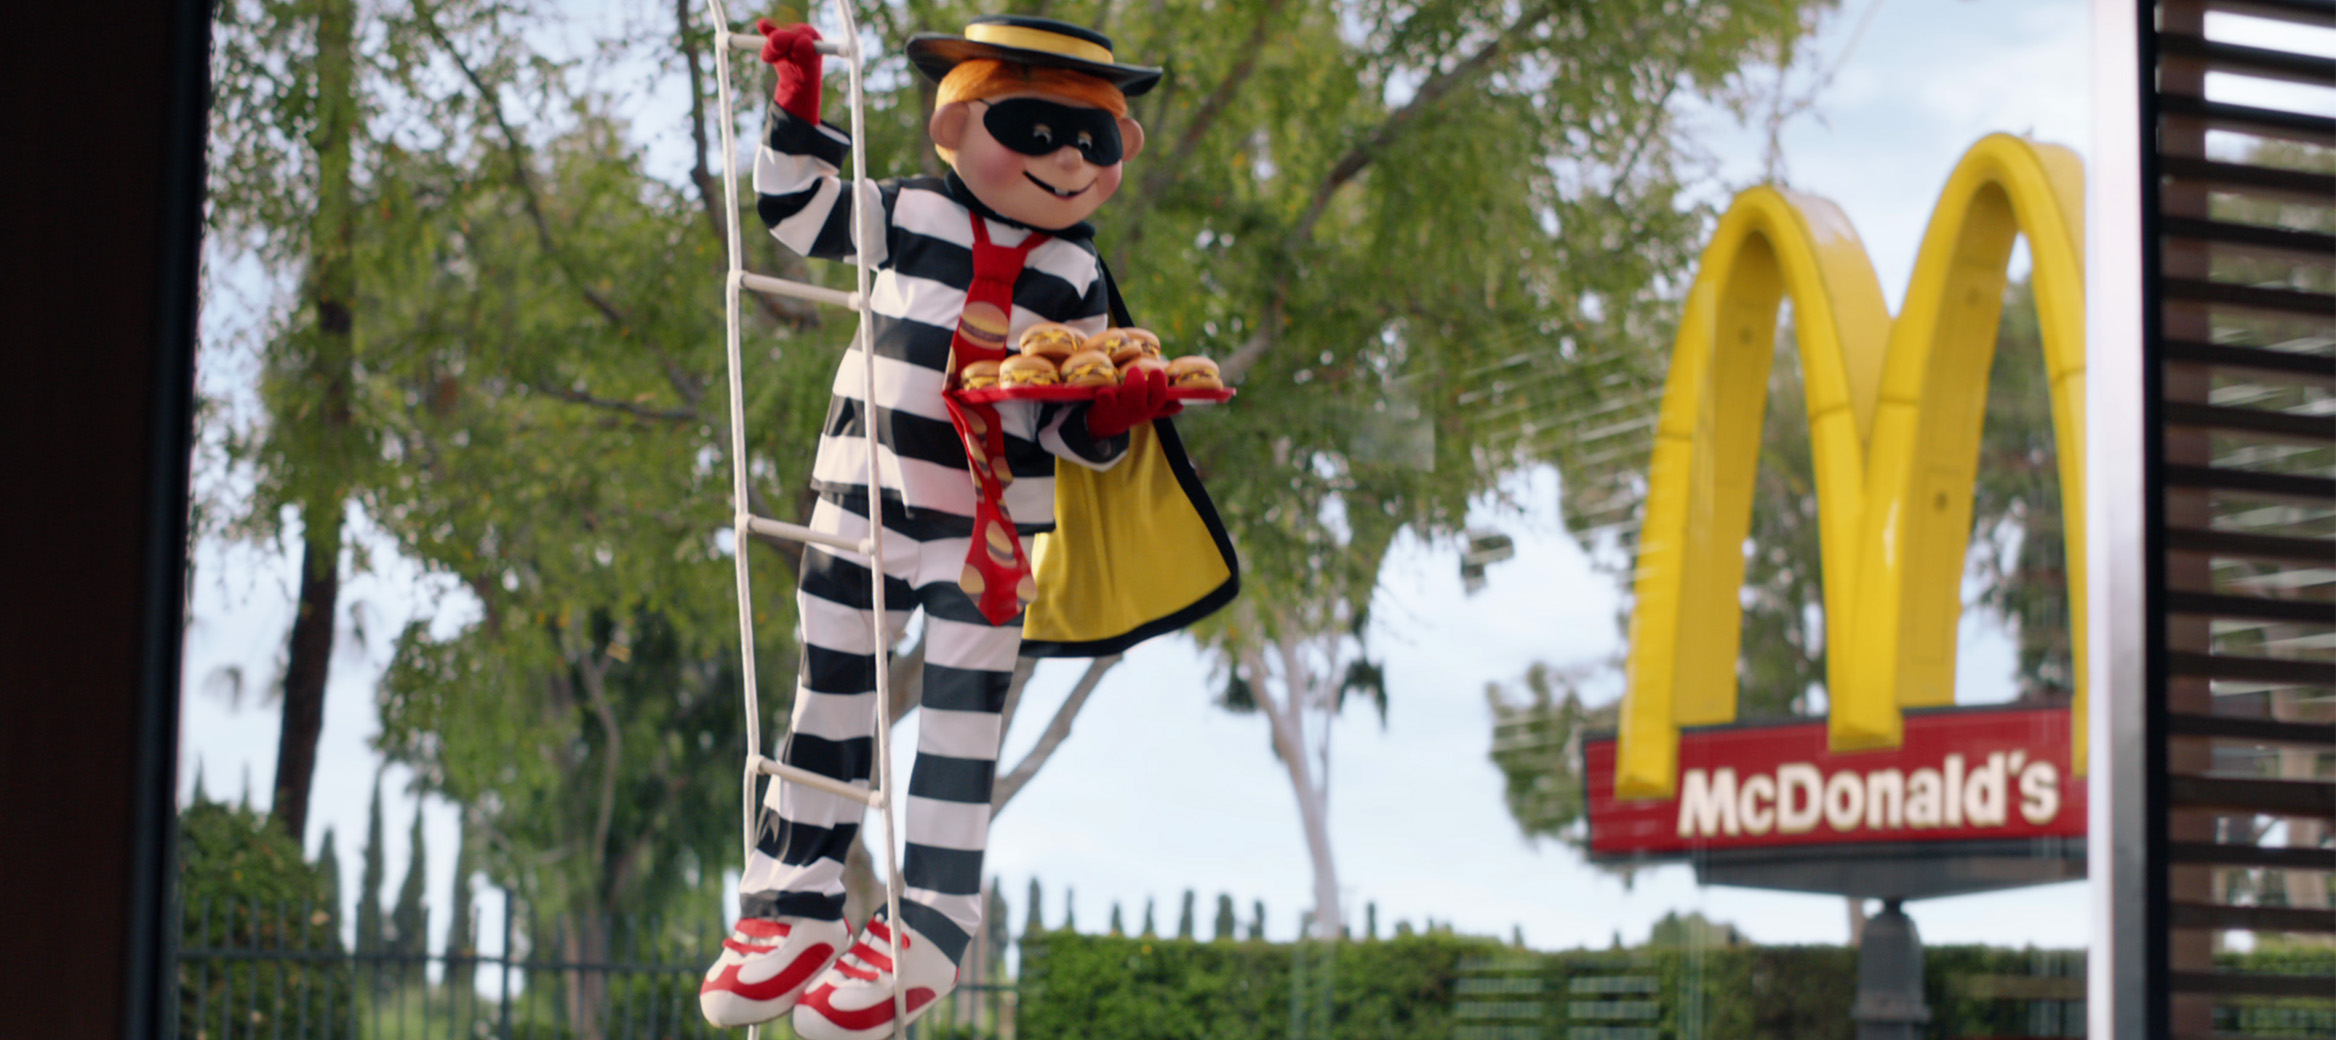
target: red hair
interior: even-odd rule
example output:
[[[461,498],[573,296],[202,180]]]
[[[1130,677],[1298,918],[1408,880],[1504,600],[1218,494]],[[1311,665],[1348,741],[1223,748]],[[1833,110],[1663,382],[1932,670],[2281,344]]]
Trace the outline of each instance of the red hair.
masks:
[[[936,107],[1034,91],[1044,92],[1110,112],[1116,118],[1126,118],[1129,109],[1125,94],[1117,87],[1092,75],[1050,66],[1026,65],[991,59],[971,59],[956,65],[943,79],[937,87]],[[936,145],[936,152],[946,161],[954,162],[954,150]]]

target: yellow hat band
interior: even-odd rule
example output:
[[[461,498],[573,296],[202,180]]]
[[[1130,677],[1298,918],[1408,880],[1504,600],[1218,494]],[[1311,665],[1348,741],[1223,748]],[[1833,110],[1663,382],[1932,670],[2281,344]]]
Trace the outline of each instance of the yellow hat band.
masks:
[[[1103,64],[1112,64],[1114,60],[1111,50],[1094,43],[1063,34],[1025,27],[999,24],[977,24],[966,27],[965,39],[991,45],[1046,52]]]

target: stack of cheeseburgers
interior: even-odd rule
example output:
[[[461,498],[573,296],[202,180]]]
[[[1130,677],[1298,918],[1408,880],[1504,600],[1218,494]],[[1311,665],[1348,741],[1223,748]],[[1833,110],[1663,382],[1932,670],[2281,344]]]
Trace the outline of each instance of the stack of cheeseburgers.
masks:
[[[962,374],[962,390],[1056,386],[1101,387],[1118,385],[1136,369],[1158,369],[1166,374],[1170,388],[1221,389],[1224,385],[1213,360],[1195,355],[1164,361],[1158,336],[1141,328],[1109,328],[1088,338],[1069,325],[1043,322],[1024,331],[1018,343],[1018,353],[999,362],[979,361],[967,365]]]

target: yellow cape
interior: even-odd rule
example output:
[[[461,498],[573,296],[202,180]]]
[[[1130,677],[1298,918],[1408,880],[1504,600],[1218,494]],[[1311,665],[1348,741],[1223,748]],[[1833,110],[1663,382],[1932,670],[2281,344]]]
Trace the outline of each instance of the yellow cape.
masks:
[[[1058,460],[1055,487],[1056,530],[1037,536],[1032,556],[1038,595],[1025,614],[1021,655],[1033,657],[1095,657],[1118,653],[1149,637],[1179,629],[1227,604],[1238,593],[1238,566],[1232,545],[1169,420],[1163,419],[1131,429],[1128,453],[1114,467],[1101,472]]]

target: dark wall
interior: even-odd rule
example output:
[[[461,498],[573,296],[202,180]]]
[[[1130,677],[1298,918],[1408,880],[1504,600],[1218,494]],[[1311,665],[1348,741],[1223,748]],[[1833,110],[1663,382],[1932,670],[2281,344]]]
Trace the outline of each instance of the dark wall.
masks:
[[[0,1009],[44,1037],[147,1037],[161,1034],[159,984],[168,953],[164,919],[175,753],[203,120],[207,105],[209,5],[195,0],[131,0],[109,3],[13,3],[0,31],[0,307],[0,937]]]

